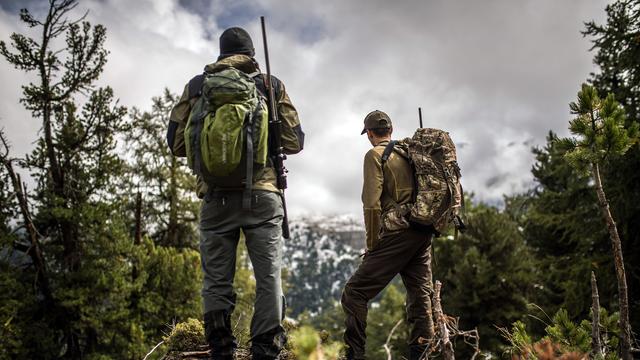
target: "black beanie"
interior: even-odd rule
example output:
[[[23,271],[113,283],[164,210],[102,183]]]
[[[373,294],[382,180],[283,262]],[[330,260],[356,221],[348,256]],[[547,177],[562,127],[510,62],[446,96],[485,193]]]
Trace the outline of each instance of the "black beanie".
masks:
[[[221,35],[219,41],[220,45],[220,54],[219,58],[224,58],[236,54],[243,54],[254,58],[255,52],[251,38],[247,31],[239,27],[234,27],[226,29]]]

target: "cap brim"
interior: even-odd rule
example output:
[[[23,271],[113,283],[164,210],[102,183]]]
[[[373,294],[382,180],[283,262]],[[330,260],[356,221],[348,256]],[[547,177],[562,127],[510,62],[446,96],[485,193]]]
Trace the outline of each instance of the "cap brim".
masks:
[[[365,134],[367,131],[366,127],[365,129],[362,130],[361,135]]]

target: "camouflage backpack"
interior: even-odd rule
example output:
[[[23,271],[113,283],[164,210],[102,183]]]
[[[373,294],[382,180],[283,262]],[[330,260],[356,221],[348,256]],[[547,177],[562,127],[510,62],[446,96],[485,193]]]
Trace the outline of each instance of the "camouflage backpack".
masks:
[[[250,207],[250,197],[254,168],[264,167],[267,163],[268,143],[268,117],[266,101],[259,93],[253,78],[257,74],[247,74],[231,66],[212,73],[205,73],[198,99],[194,105],[186,125],[184,133],[188,166],[212,188],[245,188],[245,208]]]
[[[401,207],[397,206],[395,210],[410,223],[433,227],[439,233],[443,233],[450,224],[454,224],[457,230],[464,230],[464,225],[459,215],[464,201],[462,188],[460,182],[461,173],[457,161],[455,146],[448,133],[442,130],[430,128],[419,128],[412,137],[399,141],[391,141],[384,151],[382,157],[383,164],[394,149],[401,155],[408,159],[414,171],[414,188],[413,201]]]

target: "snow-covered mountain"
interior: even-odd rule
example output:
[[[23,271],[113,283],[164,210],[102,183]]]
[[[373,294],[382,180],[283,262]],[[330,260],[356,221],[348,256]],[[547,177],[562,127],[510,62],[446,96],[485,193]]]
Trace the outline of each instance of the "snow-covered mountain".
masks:
[[[288,303],[293,315],[297,315],[306,310],[313,314],[319,312],[323,307],[331,306],[340,296],[343,286],[354,271],[365,243],[363,226],[355,216],[349,215],[328,216],[324,215],[315,215],[295,218],[290,221],[291,236],[284,244],[284,251],[283,262],[288,274],[287,281],[290,285],[287,294]]]
[[[317,215],[306,215],[293,218],[290,221],[292,229],[299,227],[308,227],[320,234],[329,235],[354,249],[359,250],[364,249],[365,245],[365,238],[364,225],[362,217],[351,214],[331,215]]]

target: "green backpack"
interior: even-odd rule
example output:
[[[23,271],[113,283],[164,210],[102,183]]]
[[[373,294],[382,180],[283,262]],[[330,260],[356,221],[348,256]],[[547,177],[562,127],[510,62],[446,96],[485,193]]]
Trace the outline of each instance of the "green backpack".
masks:
[[[211,188],[245,189],[245,207],[250,207],[250,195],[253,179],[254,168],[258,169],[267,165],[268,145],[268,113],[265,99],[259,94],[253,77],[259,73],[247,74],[231,66],[212,73],[205,73],[200,94],[190,113],[184,132],[188,165]]]

